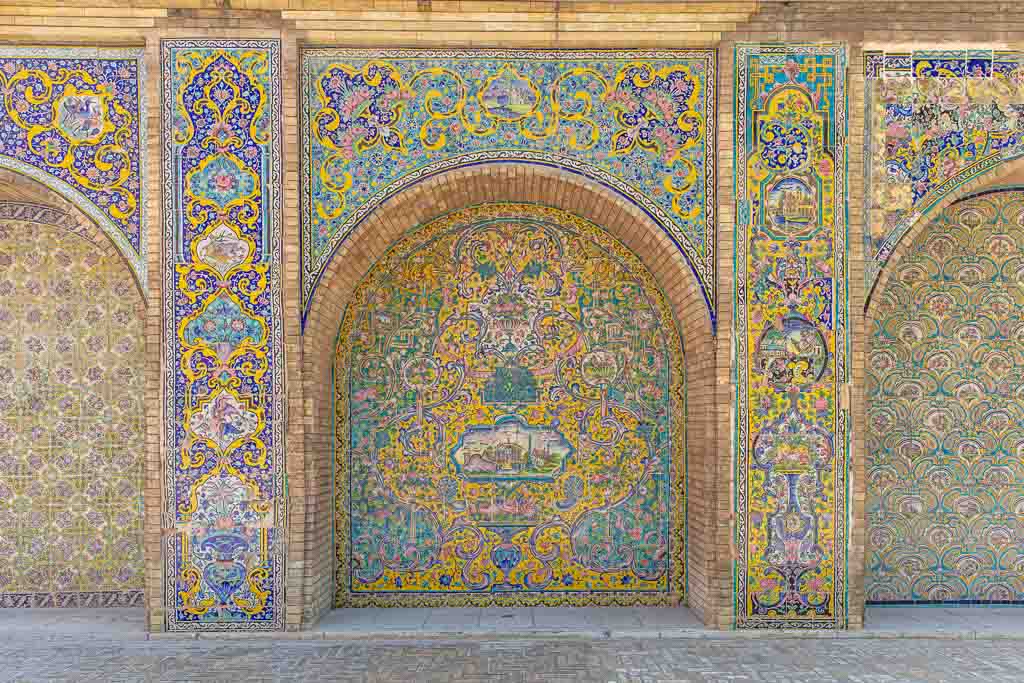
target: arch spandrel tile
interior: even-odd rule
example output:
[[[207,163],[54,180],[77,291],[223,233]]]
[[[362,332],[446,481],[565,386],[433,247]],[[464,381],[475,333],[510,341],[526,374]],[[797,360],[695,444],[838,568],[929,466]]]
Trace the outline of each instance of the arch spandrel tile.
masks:
[[[142,48],[0,47],[0,87],[5,91],[0,116],[3,141],[0,145],[0,167],[27,175],[49,187],[85,213],[112,240],[132,268],[138,282],[145,282],[146,263],[145,204],[143,185],[146,114],[140,83],[145,78]]]
[[[392,196],[440,173],[494,163],[532,164],[567,170],[612,189],[639,207],[669,234],[699,280],[712,317],[715,286],[714,153],[716,60],[714,50],[600,51],[460,50],[358,50],[319,48],[302,52],[303,248],[302,300],[305,320],[316,289],[337,249],[367,216]],[[533,187],[534,197],[542,196],[543,188]]]
[[[1024,156],[1024,138],[1017,123],[1019,106],[1024,102],[1024,55],[1019,51],[995,50],[980,44],[978,48],[959,48],[951,50],[873,51],[864,52],[866,138],[865,143],[865,277],[869,298],[886,264],[922,217],[941,209],[977,179],[997,173],[1002,165]]]

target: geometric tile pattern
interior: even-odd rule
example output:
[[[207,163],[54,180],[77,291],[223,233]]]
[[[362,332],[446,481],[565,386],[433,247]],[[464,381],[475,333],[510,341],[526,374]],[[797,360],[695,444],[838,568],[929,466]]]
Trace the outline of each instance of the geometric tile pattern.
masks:
[[[738,205],[735,272],[735,366],[737,374],[736,540],[739,556],[735,564],[735,620],[740,628],[834,628],[846,625],[846,600],[848,411],[839,403],[839,387],[848,380],[845,48],[840,45],[738,45],[736,56],[736,193]]]
[[[971,49],[900,52],[866,52],[865,143],[866,194],[865,203],[866,279],[869,293],[895,247],[921,215],[966,182],[1000,164],[1024,154],[1024,53]]]
[[[16,213],[4,205],[2,214],[18,214],[20,219],[0,218],[0,607],[88,607],[141,605],[143,580],[142,517],[144,352],[141,297],[132,274],[120,254],[91,242],[88,236],[33,219],[59,220],[61,213],[38,205],[25,205]]]
[[[167,625],[170,630],[207,629],[279,629],[283,627],[284,487],[284,399],[281,266],[280,43],[273,40],[207,41],[169,40],[162,43],[165,230],[164,234],[165,416],[167,528],[174,528],[165,544]]]
[[[568,170],[608,188],[646,213],[680,249],[696,276],[714,321],[715,262],[714,153],[716,61],[716,51],[704,49],[643,51],[425,50],[361,50],[327,48],[305,50],[302,55],[302,162],[303,166],[302,287],[303,312],[308,310],[316,286],[337,248],[373,210],[395,194],[441,172],[488,163],[529,163]]]
[[[0,165],[30,176],[55,190],[87,215],[108,235],[125,257],[140,282],[145,282],[145,240],[143,234],[142,164],[141,155],[145,133],[145,113],[139,84],[143,78],[143,49],[99,49],[44,47],[0,47],[0,101]]]
[[[1024,293],[1021,280],[1024,251],[1024,190],[989,192],[958,201],[936,216],[891,272],[884,289],[875,292],[876,306],[870,325],[868,373],[864,396],[868,407],[867,464],[867,600],[878,602],[1024,602],[1024,521]]]
[[[338,602],[345,605],[507,604],[676,604],[682,597],[684,585],[684,417],[681,343],[670,309],[653,278],[636,256],[592,223],[556,209],[526,204],[487,204],[449,214],[408,235],[382,257],[352,298],[339,333],[337,383]]]

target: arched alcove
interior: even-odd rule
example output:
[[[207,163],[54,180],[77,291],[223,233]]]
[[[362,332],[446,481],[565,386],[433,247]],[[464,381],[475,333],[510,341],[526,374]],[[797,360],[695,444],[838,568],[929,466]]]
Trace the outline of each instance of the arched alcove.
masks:
[[[145,422],[144,394],[145,376],[144,298],[128,261],[107,235],[69,201],[37,182],[6,169],[0,171],[0,607],[142,607],[144,582],[142,501]]]
[[[702,398],[713,395],[714,357],[711,323],[700,290],[686,262],[659,228],[642,212],[600,186],[558,169],[508,163],[485,165],[438,175],[391,199],[360,226],[330,264],[323,283],[311,305],[302,342],[306,440],[304,469],[305,505],[302,534],[306,548],[305,621],[314,621],[333,604],[335,581],[333,478],[331,469],[335,403],[331,395],[339,326],[358,286],[402,235],[448,214],[479,205],[499,203],[526,203],[564,212],[595,225],[632,254],[652,276],[679,327],[682,340],[685,387],[685,428],[690,490],[709,496],[715,482],[705,481],[706,464],[714,457],[714,439],[708,435],[712,406]],[[693,513],[687,514],[687,558],[678,558],[687,566],[687,600],[703,617],[706,606],[711,521]]]
[[[679,604],[685,593],[685,459],[683,351],[676,324],[663,294],[639,260],[598,226],[566,212],[534,204],[498,203],[465,208],[420,226],[394,244],[359,285],[340,326],[335,367],[336,606],[462,606],[468,604]]]
[[[870,454],[873,427],[869,421],[872,399],[870,350],[874,324],[879,315],[879,308],[892,279],[905,259],[914,257],[921,241],[934,227],[933,223],[955,204],[969,197],[994,190],[1024,187],[1024,158],[1016,158],[992,165],[985,171],[972,177],[938,201],[916,214],[916,219],[896,243],[873,281],[866,281],[861,319],[853,336],[854,359],[853,368],[854,449],[865,455],[852,459],[852,479],[855,495],[866,501],[870,484],[867,464]],[[854,506],[855,514],[853,528],[854,545],[864,549],[853,559],[860,567],[851,568],[851,610],[864,614],[864,605],[879,604],[867,594],[871,541],[868,535],[871,525],[870,510],[863,504]]]
[[[963,196],[914,228],[887,265],[866,311],[867,353],[864,390],[865,420],[866,545],[865,592],[867,604],[1019,602],[1024,598],[1017,518],[1024,507],[1024,435],[1019,428],[1024,416],[1024,380],[1018,371],[1024,359],[1024,191],[1002,188]]]

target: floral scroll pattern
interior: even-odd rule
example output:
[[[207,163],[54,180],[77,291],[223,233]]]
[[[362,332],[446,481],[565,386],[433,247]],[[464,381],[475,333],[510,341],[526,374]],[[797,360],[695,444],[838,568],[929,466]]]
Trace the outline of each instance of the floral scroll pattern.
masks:
[[[284,505],[282,330],[280,262],[279,44],[275,41],[166,41],[163,46],[165,175],[166,191],[165,278],[167,331],[168,443],[167,497],[175,531],[167,541],[167,596],[169,629],[282,629]]]
[[[1024,505],[1024,305],[1024,191],[1012,190],[984,194],[955,202],[934,218],[904,257],[893,263],[884,287],[878,291],[870,327],[868,374],[865,396],[868,408],[867,459],[867,552],[866,599],[870,602],[1024,602],[1024,557],[1021,553]]]
[[[684,416],[681,341],[665,298],[638,259],[597,226],[558,210],[533,205],[491,204],[449,214],[406,236],[377,263],[348,306],[339,337],[336,375],[338,580],[337,603],[343,605],[579,604],[677,604],[684,594]]]
[[[868,175],[866,198],[866,274],[869,291],[899,241],[922,214],[966,182],[1001,163],[1024,154],[1024,53],[988,50],[959,50],[951,51],[916,51],[912,53],[865,52],[866,86],[866,164]]]
[[[740,557],[736,564],[736,624],[748,628],[834,628],[846,625],[846,499],[847,411],[839,407],[839,388],[847,379],[846,267],[845,54],[841,46],[762,45],[737,47],[737,195],[739,202],[736,267],[737,473],[736,539]]]
[[[303,53],[304,123],[303,300],[308,309],[313,290],[336,248],[372,209],[392,195],[440,169],[506,160],[558,166],[588,176],[626,196],[656,220],[685,254],[709,302],[714,299],[714,264],[713,151],[715,61],[713,50],[609,52],[460,51],[316,49]]]
[[[69,48],[5,48],[0,51],[0,159],[18,171],[29,173],[74,201],[111,237],[131,266],[139,281],[144,281],[145,269],[142,211],[142,165],[140,159],[145,117],[139,87],[142,65],[142,50],[89,50]]]
[[[53,220],[60,214],[39,205],[24,205],[19,219],[0,219],[0,607],[82,607],[141,606],[143,585],[142,518],[144,352],[141,296],[126,262],[114,251],[66,228],[33,219]]]

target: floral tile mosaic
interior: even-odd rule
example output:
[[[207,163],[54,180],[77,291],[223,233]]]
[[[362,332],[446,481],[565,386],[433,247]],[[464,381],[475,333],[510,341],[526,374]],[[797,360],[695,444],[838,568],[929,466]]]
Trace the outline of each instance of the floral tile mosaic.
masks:
[[[846,626],[849,414],[839,403],[839,387],[848,380],[847,205],[845,47],[841,45],[766,44],[736,47],[736,126],[738,222],[735,269],[736,491],[735,621],[740,628],[842,628]]]
[[[118,253],[106,250],[61,226],[30,220],[25,210],[0,210],[0,607],[47,607],[140,606],[143,586],[142,517],[144,352],[141,296],[128,266]],[[37,206],[37,212],[55,213]]]
[[[995,50],[962,49],[903,52],[865,52],[866,93],[865,132],[867,182],[865,219],[868,229],[865,234],[867,283],[869,291],[898,243],[922,214],[966,182],[1024,153],[1024,53]]]
[[[1024,400],[1024,290],[1021,279],[1024,250],[1024,190],[1006,190],[970,197],[952,204],[932,220],[905,255],[895,263],[883,289],[878,290],[871,320],[865,399],[867,406],[867,538],[866,599],[870,602],[1024,602],[1024,521]]]
[[[685,416],[681,341],[667,301],[639,259],[596,225],[556,209],[524,204],[491,204],[454,212],[410,233],[379,260],[348,307],[339,336],[336,391],[337,601],[339,605],[382,605],[555,604],[675,605],[685,596]]]
[[[165,413],[168,456],[165,473],[166,514],[176,530],[166,539],[164,596],[168,630],[276,630],[284,626],[285,486],[283,334],[281,258],[280,42],[275,40],[170,40],[162,42],[164,177],[164,199]]]
[[[391,196],[438,172],[487,163],[517,162],[552,166],[579,174],[613,191],[644,211],[668,235],[693,269],[714,321],[715,263],[714,145],[716,118],[716,54],[711,49],[564,51],[508,50],[361,50],[318,47],[302,52],[303,164],[302,297],[305,311],[333,253],[369,214]]]
[[[0,47],[0,165],[30,176],[52,188],[83,211],[113,240],[141,283],[145,281],[144,203],[142,196],[142,153],[146,118],[140,86],[144,76],[142,48]]]

